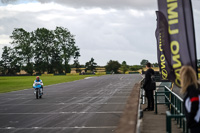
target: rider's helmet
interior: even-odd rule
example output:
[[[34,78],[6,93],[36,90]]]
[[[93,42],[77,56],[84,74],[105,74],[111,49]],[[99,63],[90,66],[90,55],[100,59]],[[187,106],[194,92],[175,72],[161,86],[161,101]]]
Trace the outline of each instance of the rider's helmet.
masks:
[[[39,76],[37,76],[36,79],[38,82],[40,80]]]

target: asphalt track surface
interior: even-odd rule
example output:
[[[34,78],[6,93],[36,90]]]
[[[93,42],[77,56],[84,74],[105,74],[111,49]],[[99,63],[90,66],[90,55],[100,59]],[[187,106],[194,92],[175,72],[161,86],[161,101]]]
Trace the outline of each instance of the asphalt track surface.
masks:
[[[135,83],[139,82],[143,78],[138,73],[133,75],[108,75],[97,77],[87,78],[82,80],[71,82],[48,86],[44,87],[45,94],[42,99],[36,99],[33,93],[33,89],[30,89],[0,94],[0,133],[110,133],[114,132],[119,122],[120,117],[123,112],[127,100],[132,90]]]

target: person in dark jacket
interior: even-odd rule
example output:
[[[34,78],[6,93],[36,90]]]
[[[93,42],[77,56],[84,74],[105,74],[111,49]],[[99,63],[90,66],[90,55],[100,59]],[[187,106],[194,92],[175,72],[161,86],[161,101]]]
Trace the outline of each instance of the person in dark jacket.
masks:
[[[184,95],[185,93],[184,102],[185,113],[187,121],[187,126],[190,130],[191,133],[200,133],[200,90],[200,86],[198,82],[196,73],[194,69],[190,66],[183,66],[180,71],[181,87],[181,91]]]
[[[152,88],[151,85],[151,76],[154,75],[154,71],[151,67],[151,63],[147,63],[146,65],[147,71],[145,73],[145,81],[143,85],[143,89],[144,88],[148,103],[147,108],[144,109],[144,111],[153,111],[154,109],[154,96],[153,98],[154,90],[156,88]]]

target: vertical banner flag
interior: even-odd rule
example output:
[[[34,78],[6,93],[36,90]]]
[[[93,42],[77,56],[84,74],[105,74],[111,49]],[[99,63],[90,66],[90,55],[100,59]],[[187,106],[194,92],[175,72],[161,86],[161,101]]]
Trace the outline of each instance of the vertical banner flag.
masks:
[[[171,75],[171,74],[169,74],[172,70],[172,67],[170,63],[171,59],[171,56],[165,56],[169,53],[171,53],[169,45],[169,39],[168,28],[168,24],[167,20],[163,14],[162,12],[156,11],[157,19],[157,27],[156,31],[157,45],[157,53],[159,68],[160,66],[161,79],[164,80],[168,81],[171,78],[167,77]],[[172,76],[173,74],[172,72]]]
[[[180,73],[179,75],[180,70],[183,65],[188,65],[192,66],[196,71],[197,69],[196,46],[194,30],[193,14],[192,11],[191,0],[158,0],[158,6],[159,10],[160,11],[156,12],[157,16],[157,26],[156,33],[158,52],[158,61],[160,68],[161,74],[161,78],[164,80],[168,79],[174,81],[175,84],[180,87]]]

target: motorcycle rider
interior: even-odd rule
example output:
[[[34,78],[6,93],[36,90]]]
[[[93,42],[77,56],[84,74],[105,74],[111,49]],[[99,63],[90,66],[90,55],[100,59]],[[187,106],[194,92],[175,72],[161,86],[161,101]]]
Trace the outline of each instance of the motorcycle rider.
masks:
[[[43,83],[39,76],[38,77],[37,75],[36,80],[35,79],[33,85],[34,87],[36,83],[40,83],[42,90],[42,95],[43,93]]]

